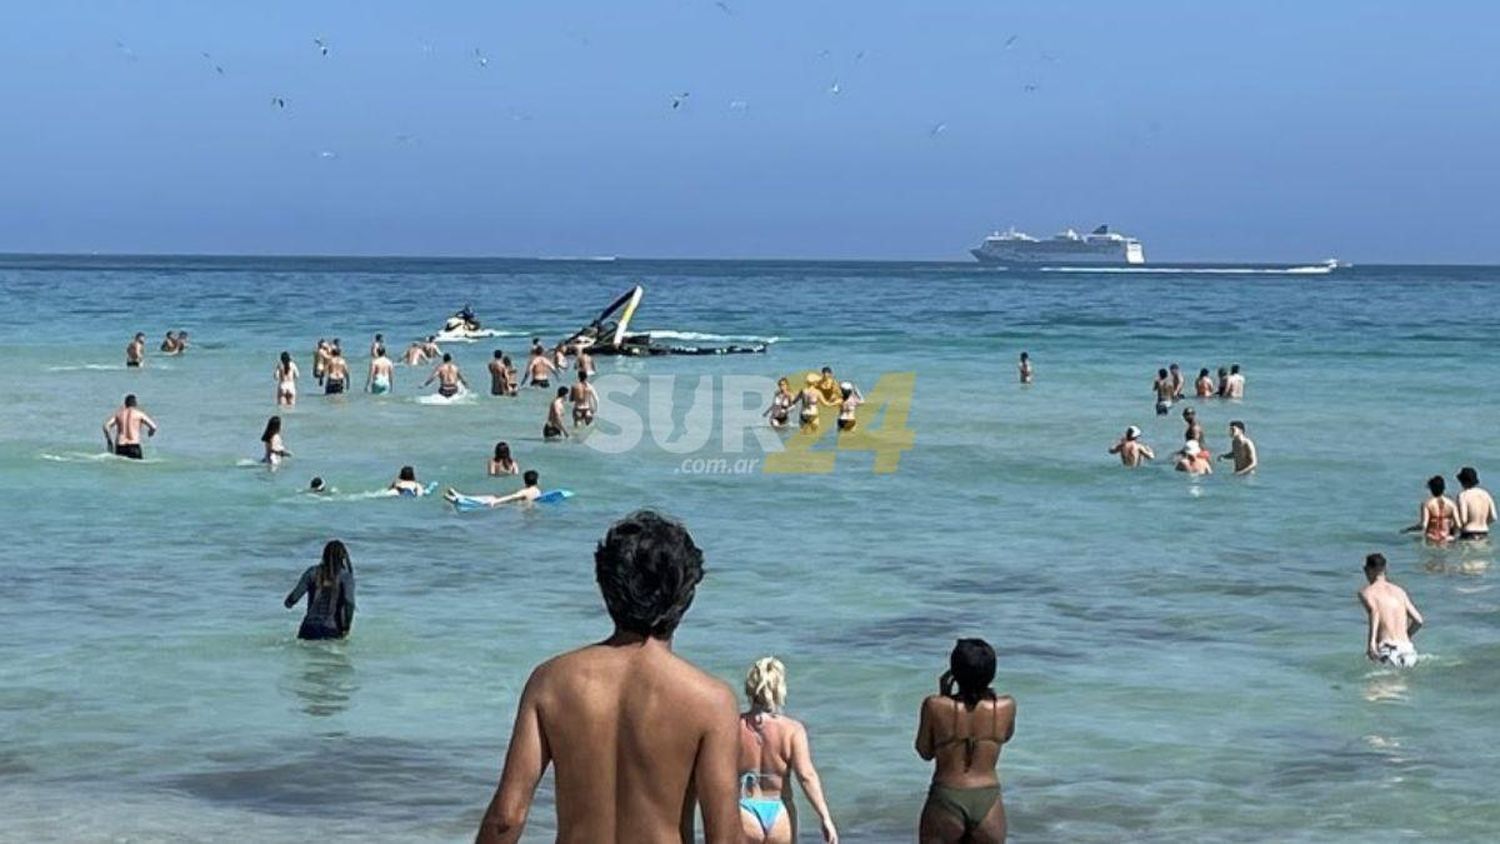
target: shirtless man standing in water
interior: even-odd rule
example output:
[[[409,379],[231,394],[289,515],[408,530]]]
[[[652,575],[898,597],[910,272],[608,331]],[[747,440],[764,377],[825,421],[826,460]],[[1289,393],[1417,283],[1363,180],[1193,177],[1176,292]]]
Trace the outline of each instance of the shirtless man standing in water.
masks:
[[[445,353],[442,357],[442,362],[422,385],[424,388],[435,380],[439,382],[438,393],[442,397],[451,398],[459,394],[461,388],[468,389],[467,383],[461,374],[457,365],[453,363],[451,354]]]
[[[546,388],[550,386],[550,378],[556,367],[547,357],[543,349],[538,345],[533,347],[527,367],[526,377],[530,380],[532,386],[538,388]]]
[[[1255,444],[1246,434],[1244,423],[1237,420],[1229,423],[1229,431],[1231,439],[1231,448],[1228,454],[1220,455],[1220,459],[1232,459],[1234,463],[1234,475],[1245,475],[1253,473],[1258,466],[1258,456]]]
[[[1490,494],[1479,486],[1479,476],[1473,467],[1463,467],[1456,476],[1463,488],[1457,497],[1457,505],[1459,514],[1460,540],[1479,540],[1488,538],[1491,524],[1496,520],[1496,505]]]
[[[1363,570],[1369,585],[1360,590],[1359,597],[1368,615],[1368,626],[1366,654],[1368,659],[1399,667],[1410,667],[1417,662],[1417,654],[1410,638],[1422,627],[1424,619],[1403,589],[1386,579],[1387,562],[1383,555],[1376,553],[1367,556]]]
[[[344,393],[348,387],[350,377],[348,364],[339,346],[335,344],[327,348],[323,378],[323,383],[326,395],[334,395]]]
[[[1232,399],[1243,399],[1245,387],[1245,376],[1241,373],[1239,364],[1232,364],[1228,375],[1225,381],[1225,397]]]
[[[575,427],[592,425],[598,402],[597,394],[592,385],[588,383],[588,376],[582,372],[577,372],[577,381],[570,391],[570,398],[573,404],[573,419]]]
[[[415,341],[408,346],[403,356],[403,362],[408,366],[416,366],[426,362],[428,358],[424,350],[424,344],[420,341]]]
[[[543,427],[543,434],[544,440],[551,441],[571,436],[564,423],[564,408],[569,392],[568,388],[559,386],[554,401],[550,403],[547,417]]]
[[[146,338],[144,333],[136,333],[125,350],[127,368],[138,368],[143,366],[146,347]]]
[[[1153,383],[1153,388],[1156,398],[1155,408],[1157,415],[1166,415],[1171,408],[1175,392],[1175,388],[1166,369],[1159,369],[1156,378]]]
[[[1127,428],[1122,439],[1109,449],[1109,454],[1119,454],[1123,465],[1130,469],[1138,467],[1146,460],[1154,460],[1154,452],[1145,443],[1140,440],[1141,430],[1137,427],[1132,425]]]
[[[556,839],[561,842],[694,842],[695,810],[701,810],[706,844],[739,844],[742,836],[737,784],[738,722],[735,699],[728,686],[673,653],[672,638],[703,576],[702,554],[684,527],[649,510],[630,515],[612,526],[595,551],[595,576],[615,629],[608,639],[553,658],[534,669],[522,693],[500,783],[481,824],[475,844],[504,844],[521,840],[536,787],[550,764],[555,767]]]
[[[140,430],[144,425],[149,436],[154,436],[158,428],[153,419],[137,408],[137,398],[133,393],[124,397],[123,404],[104,423],[103,430],[108,450],[115,455],[138,460],[143,459],[140,435]]]
[[[1197,421],[1195,409],[1190,406],[1183,409],[1182,416],[1185,424],[1184,441],[1193,440],[1197,440],[1201,445],[1205,440],[1203,426]]]

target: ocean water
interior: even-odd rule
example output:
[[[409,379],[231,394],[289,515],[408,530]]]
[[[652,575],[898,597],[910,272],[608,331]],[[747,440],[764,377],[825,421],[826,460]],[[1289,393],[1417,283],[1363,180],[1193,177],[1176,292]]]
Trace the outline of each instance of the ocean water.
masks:
[[[609,632],[591,576],[591,549],[611,520],[644,505],[679,515],[705,549],[710,570],[678,637],[678,650],[736,687],[753,658],[774,653],[790,667],[790,713],[807,721],[836,820],[848,841],[910,841],[931,770],[911,751],[918,701],[934,687],[954,637],[983,635],[1000,650],[998,688],[1019,698],[1018,733],[1001,760],[1013,841],[1492,841],[1500,824],[1494,690],[1500,683],[1500,593],[1489,547],[1431,551],[1396,532],[1414,519],[1426,477],[1471,464],[1497,477],[1500,269],[1357,267],[1330,275],[1052,274],[933,264],[10,258],[0,261],[0,479],[0,841],[347,840],[458,841],[470,838],[496,781],[519,689],[534,662]],[[657,380],[630,401],[672,398],[654,438],[623,452],[539,441],[543,395],[425,405],[404,367],[392,397],[321,398],[305,376],[301,403],[283,417],[292,460],[278,473],[236,465],[257,455],[277,352],[292,350],[304,370],[317,337],[342,337],[358,375],[373,331],[400,348],[467,300],[508,337],[450,349],[477,383],[493,347],[521,356],[531,333],[560,337],[637,280],[648,288],[636,326],[694,335],[778,339],[765,356],[600,360],[602,374]],[[886,475],[866,452],[840,451],[830,474],[684,473],[683,459],[727,456],[721,430],[691,454],[693,390],[828,365],[870,390],[885,373],[915,373],[910,448]],[[1128,473],[1105,450],[1129,423],[1164,453],[1181,438],[1181,420],[1154,417],[1149,386],[1155,369],[1175,361],[1190,373],[1238,361],[1249,378],[1244,401],[1201,403],[1210,448],[1224,449],[1229,419],[1244,419],[1262,454],[1257,477],[1188,479],[1163,464]],[[424,479],[470,491],[509,491],[515,484],[483,476],[495,440],[510,440],[522,464],[577,495],[563,505],[458,516],[439,501],[372,497],[407,463]],[[330,537],[349,544],[359,580],[359,616],[347,643],[302,644],[281,598]],[[1360,562],[1378,549],[1428,618],[1420,666],[1400,673],[1364,661]],[[128,391],[162,424],[143,466],[101,457],[100,424]],[[196,345],[188,355],[126,372],[121,349],[137,329],[155,346],[166,328],[187,328]],[[546,841],[553,827],[546,784],[527,837]],[[326,501],[299,493],[315,473],[340,490]],[[1017,385],[1015,357],[1030,351],[1038,382]]]

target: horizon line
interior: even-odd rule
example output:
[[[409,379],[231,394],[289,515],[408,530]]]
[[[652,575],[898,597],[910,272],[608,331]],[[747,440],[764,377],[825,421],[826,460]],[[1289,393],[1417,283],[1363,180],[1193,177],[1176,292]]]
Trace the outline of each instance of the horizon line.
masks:
[[[357,253],[320,253],[148,252],[24,252],[0,251],[0,265],[23,259],[97,260],[190,259],[266,260],[475,262],[494,261],[605,264],[626,262],[655,263],[804,263],[855,264],[914,264],[957,265],[988,268],[985,264],[962,258],[857,258],[792,256],[778,257],[702,256],[662,257],[623,255],[432,255]],[[1321,263],[1321,261],[1216,261],[1196,259],[1135,264],[1135,270],[1148,271],[1154,267],[1215,267],[1292,266]],[[1351,260],[1348,267],[1421,267],[1498,268],[1500,263],[1454,263],[1426,261],[1361,263]],[[1009,270],[1036,269],[1028,264],[999,268]]]

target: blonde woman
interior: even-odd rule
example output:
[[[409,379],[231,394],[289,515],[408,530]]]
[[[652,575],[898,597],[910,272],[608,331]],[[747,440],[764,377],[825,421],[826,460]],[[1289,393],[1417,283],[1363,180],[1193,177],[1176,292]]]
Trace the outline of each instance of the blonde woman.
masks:
[[[824,841],[837,844],[838,836],[813,763],[806,729],[804,725],[782,713],[786,697],[785,666],[774,657],[763,657],[749,668],[744,686],[749,708],[740,718],[739,747],[743,841],[747,844],[789,844],[797,839],[796,806],[787,777],[793,771],[819,817]]]

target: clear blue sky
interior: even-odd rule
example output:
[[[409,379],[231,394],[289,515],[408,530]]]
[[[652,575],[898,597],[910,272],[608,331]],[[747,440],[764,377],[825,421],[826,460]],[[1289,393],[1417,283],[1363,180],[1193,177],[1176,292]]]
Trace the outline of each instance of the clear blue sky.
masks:
[[[568,0],[564,2],[257,2],[50,0],[0,8],[0,185],[0,251],[958,258],[989,229],[1013,224],[1037,234],[1107,222],[1145,239],[1150,259],[1500,262],[1500,3],[1327,0],[1240,3],[1168,2],[724,0]]]

